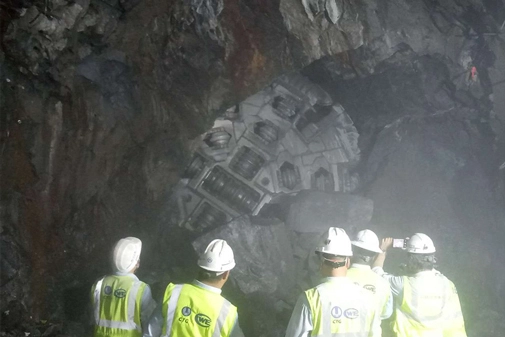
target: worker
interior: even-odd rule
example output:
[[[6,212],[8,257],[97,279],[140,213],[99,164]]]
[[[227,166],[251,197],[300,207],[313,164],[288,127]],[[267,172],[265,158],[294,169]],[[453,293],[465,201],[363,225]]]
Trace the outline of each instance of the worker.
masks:
[[[330,227],[328,231],[324,236],[320,246],[316,248],[316,253],[320,259],[320,273],[323,277],[322,283],[315,287],[306,291],[300,295],[295,305],[285,336],[290,337],[296,337],[319,336],[323,337],[338,336],[369,337],[372,332],[372,325],[376,315],[380,315],[376,305],[371,301],[369,296],[363,288],[358,286],[346,276],[350,263],[350,258],[353,254],[349,237],[342,228]]]
[[[407,240],[405,248],[408,254],[408,258],[405,269],[407,275],[401,276],[394,276],[384,272],[383,267],[386,256],[386,251],[393,245],[393,238],[385,238],[381,244],[382,253],[377,256],[373,270],[383,277],[389,282],[392,293],[395,298],[395,319],[392,327],[397,337],[430,337],[434,336],[453,337],[466,337],[465,328],[458,295],[454,284],[446,277],[434,268],[436,260],[434,255],[436,251],[433,241],[426,235],[422,233],[417,233]]]
[[[140,258],[142,243],[140,239],[133,237],[126,237],[118,241],[113,249],[112,262],[114,274],[102,278],[93,285],[91,293],[93,310],[94,332],[94,337],[141,337],[147,330],[148,320],[156,306],[155,302],[152,297],[150,287],[145,283],[139,280],[135,274],[140,265]]]
[[[355,240],[351,241],[353,252],[352,263],[347,275],[350,279],[364,288],[371,297],[371,300],[375,302],[380,314],[375,317],[373,332],[372,337],[378,337],[382,336],[381,321],[390,317],[393,311],[393,299],[389,285],[389,283],[377,274],[372,271],[371,265],[378,253],[382,253],[377,235],[368,228],[357,233]]]
[[[149,335],[155,337],[161,336],[166,337],[243,337],[238,321],[237,308],[221,295],[221,289],[230,277],[230,271],[236,266],[233,251],[225,240],[217,239],[209,243],[205,251],[198,259],[199,273],[197,279],[190,284],[169,284],[164,294],[163,302],[151,319],[149,325]]]

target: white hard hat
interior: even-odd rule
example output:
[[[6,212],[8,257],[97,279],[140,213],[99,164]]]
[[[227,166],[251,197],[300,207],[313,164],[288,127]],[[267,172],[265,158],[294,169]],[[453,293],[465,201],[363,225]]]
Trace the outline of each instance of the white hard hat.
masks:
[[[232,250],[225,240],[220,239],[216,239],[210,242],[205,251],[200,257],[197,264],[202,268],[206,270],[221,273],[228,271],[234,268],[236,264],[235,265],[234,255]]]
[[[408,241],[406,247],[407,252],[415,254],[431,254],[436,252],[436,250],[433,242],[426,234],[420,233],[415,233]]]
[[[376,234],[372,230],[366,229],[358,232],[355,240],[351,241],[352,245],[363,249],[369,251],[377,253],[382,253],[379,244],[379,240]]]
[[[132,270],[136,265],[139,260],[141,252],[142,247],[142,243],[140,239],[133,237],[128,237],[119,240],[116,244],[113,253],[113,266],[117,271],[122,272],[128,272]]]
[[[344,229],[335,227],[330,227],[327,233],[324,237],[320,246],[316,250],[316,252],[334,255],[343,256],[353,256],[351,242],[349,238]]]

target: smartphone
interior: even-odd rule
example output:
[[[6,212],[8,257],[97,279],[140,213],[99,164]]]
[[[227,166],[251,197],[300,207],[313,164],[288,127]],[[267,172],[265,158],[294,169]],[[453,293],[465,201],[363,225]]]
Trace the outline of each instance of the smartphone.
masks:
[[[406,247],[407,240],[405,239],[393,239],[393,248],[398,248],[405,249]]]

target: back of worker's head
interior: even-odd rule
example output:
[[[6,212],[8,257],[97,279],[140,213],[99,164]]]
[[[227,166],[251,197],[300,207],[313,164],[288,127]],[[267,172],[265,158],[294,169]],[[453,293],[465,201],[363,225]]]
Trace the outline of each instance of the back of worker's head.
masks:
[[[435,254],[436,250],[433,242],[430,237],[425,234],[421,233],[416,233],[407,241],[406,250],[408,253],[408,257],[407,264],[406,268],[409,273],[414,273],[426,270],[430,270],[434,268],[436,261]]]
[[[353,247],[353,257],[350,259],[353,263],[369,265],[377,254],[377,253],[373,252],[357,247]]]
[[[224,273],[233,269],[236,265],[233,251],[225,240],[215,239],[208,245],[204,253],[200,255],[197,263],[200,268],[198,279],[202,280],[213,279],[218,279],[220,275],[224,274]]]
[[[353,255],[350,239],[344,229],[335,227],[330,227],[327,232],[323,235],[320,243],[316,249],[316,253],[323,259],[323,264],[333,268],[348,267],[348,258]]]
[[[118,241],[114,247],[112,258],[113,269],[117,272],[125,273],[134,271],[139,261],[142,248],[142,243],[140,239],[133,237],[126,237]]]
[[[353,253],[353,261],[360,263],[369,263],[375,255],[382,252],[381,248],[380,250],[379,240],[376,234],[372,230],[366,229],[358,232],[356,236],[353,241],[351,241]]]

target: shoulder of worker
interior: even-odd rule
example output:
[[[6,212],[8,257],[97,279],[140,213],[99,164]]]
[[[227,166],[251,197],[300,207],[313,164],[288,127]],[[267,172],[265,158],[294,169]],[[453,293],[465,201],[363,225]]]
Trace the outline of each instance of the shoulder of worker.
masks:
[[[295,307],[301,310],[301,308],[310,308],[309,303],[320,298],[322,301],[327,295],[332,294],[335,296],[343,296],[349,299],[357,305],[360,303],[367,307],[371,302],[369,299],[369,291],[365,289],[347,277],[340,277],[338,278],[324,279],[323,282],[312,288],[305,291],[299,296]],[[375,303],[372,307],[376,307]]]
[[[371,278],[378,281],[379,282],[387,285],[389,283],[382,277],[384,273],[385,274],[390,275],[384,271],[381,267],[374,267],[376,268],[371,268],[366,270],[366,275]]]
[[[365,296],[365,297],[369,295],[369,290],[366,289],[361,285],[357,282],[356,282],[351,278],[347,277],[343,277],[338,283],[335,283],[335,286],[345,291],[345,293],[350,294],[352,293],[356,295],[356,296],[361,295]]]
[[[93,281],[92,289],[94,289],[99,281],[103,280],[107,277],[111,275],[103,275],[95,279],[94,283]]]
[[[382,276],[375,272],[370,268],[367,269],[363,268],[351,268],[348,272],[348,277],[354,280],[356,279],[362,281],[360,282],[366,281],[371,283],[375,286],[385,288],[389,288],[389,283]]]
[[[140,283],[140,288],[141,286],[142,291],[148,290],[149,293],[150,291],[150,287],[148,283],[140,279],[139,278],[138,276],[132,273],[125,273],[127,274],[120,273],[116,273],[115,277],[116,276],[123,277],[128,277],[134,280],[134,282],[136,282]]]
[[[305,307],[309,307],[309,297],[311,293],[316,291],[317,286],[312,288],[311,288],[304,291],[297,297],[297,300],[295,306]]]
[[[447,282],[452,283],[443,273],[436,269],[432,269],[431,271],[427,271],[421,272],[418,274],[431,273],[436,276],[442,278],[447,281]]]
[[[353,280],[353,279],[347,276],[344,277],[326,277],[321,280],[321,283],[314,287],[312,288],[324,287],[322,286],[327,287],[327,286],[332,287],[332,286],[340,288],[342,287],[346,287],[347,286],[352,287],[356,286],[356,284]]]
[[[377,279],[377,284],[384,287],[389,288],[390,284],[389,283],[385,278],[380,275],[376,273],[373,273],[376,275]]]
[[[445,276],[440,271],[434,268],[430,271],[432,272],[436,275]]]
[[[166,288],[166,292],[170,292],[170,293],[174,290],[176,286],[181,286],[184,284],[175,284],[170,282],[167,286]]]
[[[99,281],[104,279],[110,275],[102,275],[102,276],[95,278],[94,283],[93,281],[93,285],[97,285],[95,284],[99,282]]]
[[[236,305],[235,305],[227,299],[223,297],[224,301],[228,303],[230,307],[230,309],[236,312],[238,311],[238,309]]]
[[[406,277],[406,275],[399,275],[391,274],[387,272],[381,267],[377,266],[379,267],[376,267],[372,268],[372,271],[386,281],[386,282],[391,283],[391,280],[395,280],[392,282],[399,281],[403,281],[404,277]]]
[[[442,277],[452,290],[457,293],[457,290],[455,285],[453,281],[452,281],[444,275],[437,270],[434,269],[436,275]]]
[[[452,281],[439,271],[435,269],[431,269],[433,270],[423,271],[419,272],[412,276],[407,276],[410,278],[420,278],[428,276],[428,277],[432,277],[434,276],[444,280],[446,282],[452,286],[454,286],[454,284]]]

